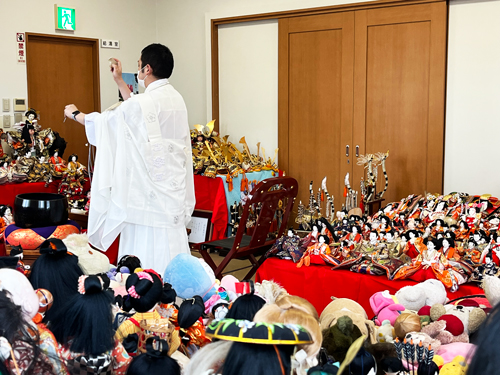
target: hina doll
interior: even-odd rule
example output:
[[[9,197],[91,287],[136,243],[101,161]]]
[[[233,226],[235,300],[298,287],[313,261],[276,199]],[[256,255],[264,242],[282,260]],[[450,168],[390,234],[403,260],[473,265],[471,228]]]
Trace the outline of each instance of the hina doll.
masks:
[[[297,265],[297,268],[304,266],[302,265],[309,266],[312,264],[322,265],[329,264],[336,266],[340,263],[336,258],[332,256],[331,250],[328,244],[329,238],[325,235],[318,235],[318,241],[307,248]]]
[[[479,222],[477,211],[475,206],[470,206],[467,212],[467,215],[463,215],[462,218],[468,224],[469,228],[474,229],[475,227]]]
[[[434,239],[427,241],[426,247],[413,261],[411,265],[404,266],[399,269],[394,276],[394,280],[407,278],[419,282],[434,278],[439,280],[443,283],[445,287],[450,288],[452,292],[456,291],[460,283],[465,282],[465,280],[457,280],[457,275],[449,270],[450,266],[447,259],[439,250],[440,244],[438,240]]]
[[[58,152],[56,149],[53,154],[50,158],[49,160],[52,165],[53,165],[53,169],[55,173],[55,175],[57,175],[61,176],[62,174],[66,169],[66,164],[64,160],[59,156],[58,157]]]
[[[500,236],[496,233],[494,233],[490,242],[486,248],[482,251],[481,258],[481,264],[484,260],[484,256],[485,257],[487,253],[491,252],[491,258],[492,260],[497,266],[500,265],[499,257],[500,253]]]
[[[389,247],[385,246],[379,250],[374,252],[371,257],[371,261],[373,266],[382,272],[383,273],[375,272],[372,273],[379,274],[383,274],[384,270],[389,281],[393,278],[394,274],[405,262],[397,257],[393,256]]]
[[[85,174],[86,170],[84,166],[80,163],[78,161],[78,155],[74,154],[72,154],[69,159],[70,160],[67,167],[68,172],[75,174],[78,178],[78,176],[82,176]]]
[[[429,225],[439,219],[443,220],[446,214],[445,209],[446,211],[447,205],[445,201],[440,201],[437,205],[434,211],[430,212],[426,218],[426,221]]]
[[[383,232],[385,233],[391,230],[392,230],[392,223],[390,218],[385,215],[382,215],[380,218],[380,225],[378,229],[379,232]]]
[[[292,227],[287,231],[287,235],[283,235],[283,236],[276,240],[275,244],[270,248],[266,254],[266,257],[275,256],[281,259],[290,259],[297,263],[301,259],[302,255],[299,246],[300,238],[295,232]]]
[[[462,260],[470,264],[475,265],[479,264],[481,263],[481,259],[482,253],[478,248],[478,246],[476,242],[471,238],[472,239],[469,239],[467,243],[467,247],[464,251],[464,255],[462,256]]]
[[[299,246],[301,250],[303,254],[307,249],[309,247],[315,243],[318,242],[319,230],[318,232],[318,227],[316,224],[312,226],[312,231],[306,236],[300,240]]]
[[[467,222],[463,220],[461,220],[458,224],[458,229],[454,232],[455,234],[455,239],[458,241],[462,241],[467,240],[469,236],[470,228]]]
[[[13,218],[12,211],[11,207],[7,205],[2,205],[4,206],[0,206],[0,235],[3,234],[3,233],[8,225],[13,224]]]
[[[434,237],[436,237],[438,233],[443,233],[445,230],[445,224],[444,220],[440,219],[436,219],[433,224],[432,223],[430,228],[431,230],[431,235]]]
[[[481,283],[485,276],[490,276],[499,277],[500,273],[498,266],[494,263],[493,258],[493,254],[490,250],[485,256],[482,264],[475,268],[471,276],[470,280],[476,282]]]
[[[413,259],[417,257],[425,247],[423,243],[423,239],[420,234],[417,230],[410,230],[406,232],[408,240],[405,247],[403,248],[403,252],[408,256]]]
[[[351,227],[350,232],[351,233],[346,234],[341,240],[349,242],[349,246],[354,246],[362,241],[363,238],[361,234],[361,229],[359,225],[355,225]]]
[[[328,236],[329,240],[329,243],[332,244],[336,242],[338,242],[338,240],[334,234],[335,232],[333,228],[327,219],[326,219],[322,217],[317,220],[317,224],[318,228],[322,228],[320,234]]]

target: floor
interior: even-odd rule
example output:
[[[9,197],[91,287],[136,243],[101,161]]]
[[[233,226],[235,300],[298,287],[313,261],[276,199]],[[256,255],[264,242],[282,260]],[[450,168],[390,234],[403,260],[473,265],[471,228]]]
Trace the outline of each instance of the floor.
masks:
[[[239,280],[242,281],[248,272],[251,267],[251,264],[249,260],[239,260],[235,259],[230,262],[226,268],[227,271],[222,274],[224,275],[231,274]],[[212,257],[215,263],[218,265],[222,262],[223,257],[222,257],[217,254],[211,254]],[[191,250],[191,254],[196,257],[201,258],[201,254],[195,250]],[[255,280],[255,276],[253,276],[251,280]]]

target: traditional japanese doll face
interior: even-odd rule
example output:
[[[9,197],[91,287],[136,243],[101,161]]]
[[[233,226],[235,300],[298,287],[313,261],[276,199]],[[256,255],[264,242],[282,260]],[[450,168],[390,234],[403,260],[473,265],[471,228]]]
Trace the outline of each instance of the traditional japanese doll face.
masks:
[[[476,242],[479,242],[481,238],[480,234],[478,233],[474,233],[473,237]]]
[[[293,237],[293,231],[292,230],[288,230],[288,234],[287,232],[288,237]]]
[[[2,168],[7,168],[8,164],[7,162],[3,162],[1,165]]]
[[[492,219],[488,222],[493,226],[498,226],[500,222],[500,219],[495,217],[495,218]]]
[[[435,250],[435,247],[433,242],[431,241],[430,240],[427,244],[427,250],[432,252],[433,251]]]
[[[440,228],[442,225],[441,220],[436,220],[436,228]]]
[[[375,229],[379,228],[380,224],[381,223],[377,221],[373,221],[371,226],[372,230],[377,230]]]
[[[8,223],[9,221],[9,223],[13,221],[13,219],[12,212],[10,208],[7,208],[5,212],[4,217],[5,218]]]
[[[73,161],[71,162],[76,162],[77,160],[76,161],[76,156],[73,156],[71,160]]]
[[[442,211],[444,210],[445,202],[439,202],[439,204],[437,206],[436,211]]]
[[[443,238],[443,242],[442,243],[444,248],[449,248],[450,246],[450,244],[447,238]]]
[[[347,225],[348,223],[348,222],[347,218],[343,218],[342,221],[343,225]]]
[[[389,205],[385,207],[383,211],[384,213],[388,213],[392,211],[392,205]]]
[[[465,227],[465,225],[463,221],[462,220],[459,224],[460,229],[462,229],[462,231]]]
[[[475,216],[476,214],[476,208],[474,207],[470,207],[472,208],[469,208],[468,212],[469,216]]]
[[[56,152],[58,151],[54,152],[53,156],[56,158],[58,157],[58,152]]]
[[[443,233],[438,233],[437,236],[438,240],[439,239],[445,238],[444,237]]]
[[[312,230],[314,232],[318,232],[318,226],[317,225],[313,225]]]
[[[388,242],[391,242],[393,240],[393,236],[392,233],[388,232],[389,233],[386,233],[385,237]]]
[[[44,163],[45,162],[45,158],[46,157],[42,156],[40,158],[40,163]]]
[[[491,262],[491,260],[490,256],[486,256],[484,260],[486,264],[492,263]]]
[[[407,227],[409,227],[407,228],[411,230],[415,229],[416,225],[415,227],[415,222],[412,218],[408,223]]]
[[[358,232],[358,230],[356,226],[353,226],[352,229],[352,234],[356,235]]]
[[[410,232],[409,235],[410,240],[415,238],[416,237],[414,232]]]
[[[473,243],[475,242],[469,242],[468,245],[468,249],[470,250],[474,249],[475,244]]]
[[[325,240],[323,236],[320,236],[318,240],[318,241],[320,244],[324,244],[325,242]]]
[[[372,242],[376,241],[378,238],[378,237],[377,233],[371,232],[369,236],[369,240]]]

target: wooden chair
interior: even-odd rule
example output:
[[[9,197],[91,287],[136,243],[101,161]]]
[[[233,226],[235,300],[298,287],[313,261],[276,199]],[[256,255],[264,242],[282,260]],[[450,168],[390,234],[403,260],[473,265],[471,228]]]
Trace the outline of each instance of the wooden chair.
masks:
[[[252,267],[244,279],[250,279],[264,260],[263,255],[258,262],[254,254],[266,251],[275,243],[276,238],[269,238],[269,233],[279,202],[283,201],[283,213],[280,227],[278,231],[277,238],[281,237],[285,232],[290,214],[292,210],[298,191],[298,183],[293,177],[277,177],[264,180],[257,184],[250,194],[246,204],[244,205],[243,212],[236,235],[225,239],[196,244],[194,248],[199,250],[203,258],[214,271],[216,278],[221,279],[223,271],[232,259],[248,258],[252,264]],[[246,235],[246,226],[251,206],[257,207],[260,202],[260,212],[251,235]],[[209,252],[210,249],[230,250],[219,266],[215,264]]]

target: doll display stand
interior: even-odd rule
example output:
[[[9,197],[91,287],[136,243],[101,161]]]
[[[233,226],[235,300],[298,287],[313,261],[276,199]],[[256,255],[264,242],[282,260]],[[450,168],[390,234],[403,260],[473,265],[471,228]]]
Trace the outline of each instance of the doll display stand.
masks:
[[[369,275],[352,272],[347,269],[331,270],[331,266],[315,266],[297,268],[295,263],[290,260],[284,260],[272,257],[266,260],[257,271],[255,281],[271,280],[277,282],[291,294],[302,297],[311,302],[319,313],[331,302],[331,297],[348,298],[358,302],[365,310],[371,319],[373,315],[369,301],[370,297],[376,292],[388,290],[391,295],[404,286],[418,284],[411,280],[388,280],[386,276],[379,276]],[[473,294],[484,294],[484,291],[475,284],[469,283],[460,285],[459,290],[453,293],[447,290],[448,298],[452,299]]]
[[[221,279],[223,271],[232,259],[248,258],[253,266],[244,279],[250,279],[264,260],[262,256],[258,262],[255,255],[268,250],[275,243],[275,238],[269,238],[269,234],[275,214],[281,200],[283,202],[284,210],[282,220],[277,236],[281,237],[285,231],[298,190],[298,182],[292,177],[276,177],[264,180],[257,184],[250,194],[251,197],[244,206],[243,212],[236,235],[225,239],[195,244],[194,248],[199,250],[204,259],[214,271],[216,278]],[[250,210],[260,205],[260,212],[258,216],[251,235],[246,235],[246,225]],[[221,263],[217,266],[210,255],[209,251],[214,249],[229,250]]]

